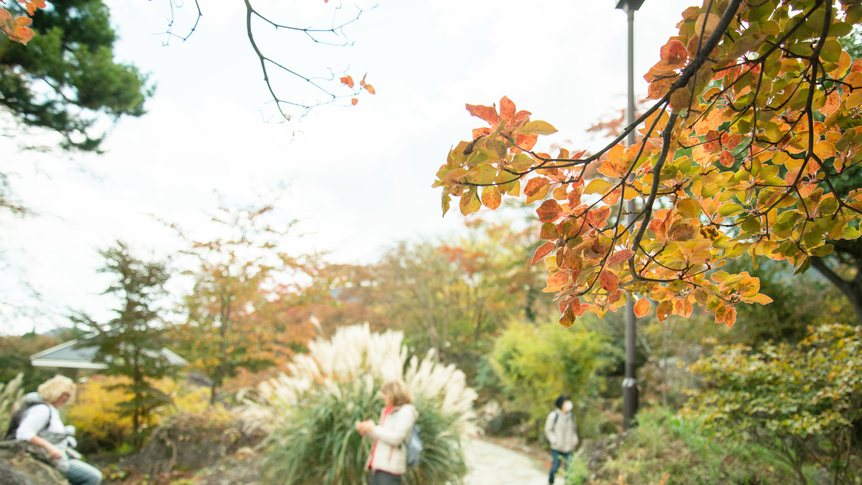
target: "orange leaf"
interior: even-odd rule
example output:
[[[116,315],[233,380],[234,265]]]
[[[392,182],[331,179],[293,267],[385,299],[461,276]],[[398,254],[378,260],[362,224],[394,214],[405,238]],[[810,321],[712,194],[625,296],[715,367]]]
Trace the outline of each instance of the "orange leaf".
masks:
[[[499,188],[495,186],[490,186],[484,188],[482,192],[481,199],[482,203],[487,207],[493,210],[497,209],[501,203],[501,194]]]
[[[630,249],[624,249],[616,252],[610,257],[607,263],[609,265],[611,265],[627,260],[636,253]]]
[[[508,98],[505,95],[500,101],[500,118],[509,121],[513,121],[515,117],[515,104]]]
[[[725,322],[726,324],[729,328],[733,326],[736,320],[737,314],[735,307],[730,307],[725,317]]]
[[[565,328],[570,328],[574,323],[576,318],[570,306],[562,315],[559,321],[561,325]]]
[[[546,178],[542,177],[536,177],[529,180],[529,181],[524,189],[524,195],[531,196],[537,193],[541,187],[546,186],[550,184],[550,180]]]
[[[547,288],[558,288],[566,284],[570,281],[570,276],[568,272],[564,271],[556,271],[548,274],[547,279]]]
[[[354,82],[351,76],[348,75],[348,76],[340,78],[340,82],[347,85],[348,87],[353,88],[354,86]]]
[[[602,288],[606,289],[609,293],[613,293],[618,290],[619,278],[616,274],[608,270],[605,270],[600,273],[599,282]]]
[[[642,298],[635,303],[634,308],[634,312],[636,316],[640,318],[647,314],[651,306],[650,300],[646,298]]]
[[[722,150],[720,157],[720,162],[723,166],[728,167],[732,167],[735,161],[733,156],[730,151],[726,150]]]
[[[369,84],[366,84],[362,87],[364,87],[364,89],[373,95],[377,93],[376,92],[373,87],[373,86]]]
[[[671,314],[673,310],[673,303],[669,300],[660,303],[656,311],[656,315],[659,321],[662,322],[666,320]]]
[[[516,139],[516,143],[521,150],[526,151],[532,150],[536,143],[538,138],[538,134],[529,134],[525,135],[523,134],[519,134]]]
[[[536,211],[541,222],[553,222],[563,215],[563,210],[557,201],[553,199],[549,199],[544,202]]]
[[[471,115],[484,120],[493,126],[499,124],[499,118],[495,108],[487,106],[466,104],[466,108]]]
[[[12,17],[10,13],[6,10],[2,8],[0,8],[0,22],[12,19]]]
[[[547,256],[550,252],[554,250],[556,246],[556,244],[552,242],[548,242],[537,248],[536,252],[533,257],[530,264],[533,265],[539,260]]]
[[[352,98],[351,103],[351,104],[355,106],[358,102],[358,99],[356,98]]]
[[[670,90],[671,87],[678,77],[677,75],[670,77],[665,77],[657,78],[650,83],[648,90],[648,99],[660,99],[666,95]]]

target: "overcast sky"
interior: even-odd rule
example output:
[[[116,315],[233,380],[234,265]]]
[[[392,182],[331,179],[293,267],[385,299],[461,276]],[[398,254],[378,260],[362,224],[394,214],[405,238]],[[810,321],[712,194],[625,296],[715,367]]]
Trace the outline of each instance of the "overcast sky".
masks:
[[[279,204],[279,217],[299,220],[304,237],[290,241],[287,251],[329,250],[329,261],[366,263],[374,260],[385,247],[403,239],[431,238],[456,231],[463,223],[456,207],[442,219],[439,190],[430,187],[449,149],[484,123],[467,115],[464,103],[491,105],[504,95],[561,131],[543,143],[560,143],[573,149],[596,148],[584,129],[625,106],[626,15],[610,0],[433,0],[381,0],[345,30],[352,47],[317,46],[299,34],[255,26],[265,52],[286,65],[315,76],[346,69],[358,80],[365,72],[378,94],[363,93],[355,107],[323,106],[291,124],[266,123],[272,111],[259,63],[246,36],[243,3],[238,1],[200,0],[203,17],[187,43],[161,35],[170,19],[170,0],[139,2],[109,0],[112,21],[120,36],[115,56],[142,69],[157,86],[143,117],[122,119],[111,129],[101,156],[22,153],[9,140],[0,140],[0,171],[8,174],[15,195],[39,215],[23,218],[1,215],[0,247],[6,264],[0,280],[0,335],[61,326],[68,307],[86,311],[97,318],[108,318],[112,300],[99,296],[109,281],[95,271],[102,263],[96,251],[120,239],[128,242],[141,256],[170,254],[182,246],[155,218],[163,218],[204,237],[212,227],[205,213],[217,207],[216,190],[234,203],[253,203],[256,193],[270,193],[282,181],[288,188]],[[658,58],[660,48],[674,32],[681,12],[695,0],[647,0],[635,17],[636,90],[647,91],[642,76]],[[278,22],[301,26],[331,24],[334,0],[257,1]],[[175,32],[185,34],[197,15],[189,0],[175,12]],[[273,84],[285,99],[307,99],[308,91],[281,76]],[[356,12],[347,2],[335,18],[348,21]],[[43,295],[38,305],[26,295],[25,283]],[[18,311],[34,304],[38,313]]]

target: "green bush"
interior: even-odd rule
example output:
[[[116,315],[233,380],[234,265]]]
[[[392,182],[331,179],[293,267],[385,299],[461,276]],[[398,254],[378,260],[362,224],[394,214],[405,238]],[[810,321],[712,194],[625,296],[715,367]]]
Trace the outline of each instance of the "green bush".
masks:
[[[517,410],[529,413],[531,420],[542,423],[559,395],[565,393],[571,395],[576,403],[587,396],[596,394],[598,387],[596,373],[605,363],[603,357],[606,341],[602,335],[588,330],[579,322],[567,330],[553,320],[538,325],[518,322],[511,323],[495,342],[491,357],[493,365],[504,385],[512,406]]]
[[[682,418],[673,414],[666,408],[643,409],[638,416],[638,426],[626,437],[617,450],[608,454],[595,470],[586,471],[586,466],[578,457],[574,457],[567,473],[567,485],[623,483],[629,485],[646,485],[655,484],[678,485],[728,484],[751,485],[782,484],[793,478],[793,471],[768,449],[741,439],[726,438],[718,439],[714,433],[703,426],[704,418],[697,416]],[[585,478],[592,474],[596,475],[591,479]],[[588,448],[587,456],[592,455]]]
[[[767,344],[756,350],[746,346],[721,347],[711,356],[700,360],[691,367],[703,381],[703,388],[691,396],[687,412],[708,416],[704,424],[724,436],[741,436],[773,449],[794,469],[799,483],[808,483],[803,470],[808,465],[818,465],[828,470],[831,484],[857,484],[861,466],[859,438],[854,435],[855,428],[862,420],[862,337],[862,327],[846,325],[824,325],[810,331],[810,335],[797,345],[781,344]]]
[[[297,407],[296,413],[289,418],[287,426],[275,432],[270,439],[264,471],[266,483],[279,484],[307,483],[324,484],[354,484],[365,483],[365,465],[370,452],[371,442],[361,437],[354,427],[355,422],[367,419],[378,420],[384,402],[377,396],[377,386],[368,386],[363,383],[340,385],[338,391],[322,393],[312,397]],[[415,404],[419,413],[418,424],[421,430],[424,448],[420,465],[408,470],[405,482],[409,484],[422,485],[458,483],[467,472],[458,434],[452,432],[458,417],[441,415],[438,404],[417,400]]]

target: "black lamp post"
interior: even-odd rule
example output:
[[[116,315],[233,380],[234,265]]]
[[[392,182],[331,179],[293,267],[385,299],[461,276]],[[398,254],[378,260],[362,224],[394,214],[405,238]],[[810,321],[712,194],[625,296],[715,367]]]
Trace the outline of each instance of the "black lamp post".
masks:
[[[627,430],[634,426],[638,407],[638,393],[635,362],[635,349],[636,321],[633,298],[630,297],[627,302],[625,314],[626,319],[625,328],[626,345],[625,376],[623,383],[623,399],[624,429]],[[628,85],[627,126],[632,124],[635,120],[634,79],[634,12],[640,8],[645,0],[618,0],[616,8],[625,11],[627,15],[628,33]],[[634,200],[629,200],[627,208],[629,215],[629,223],[633,221],[635,210]],[[627,145],[632,147],[635,143],[635,129],[628,134]]]

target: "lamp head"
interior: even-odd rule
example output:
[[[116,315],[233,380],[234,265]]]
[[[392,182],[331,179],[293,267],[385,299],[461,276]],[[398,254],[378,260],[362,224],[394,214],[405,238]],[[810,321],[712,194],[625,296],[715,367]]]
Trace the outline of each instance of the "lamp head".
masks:
[[[616,8],[626,11],[637,11],[641,7],[645,0],[617,0]]]

